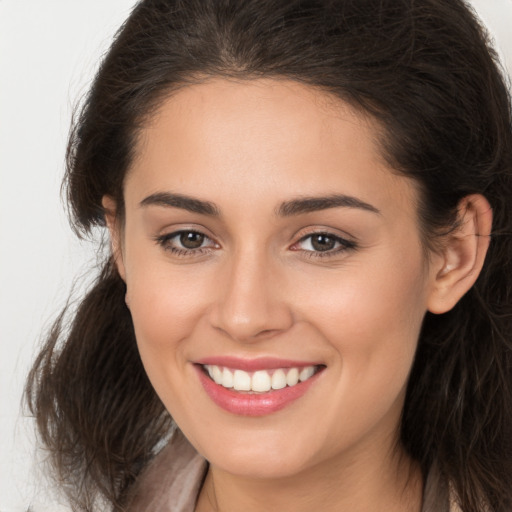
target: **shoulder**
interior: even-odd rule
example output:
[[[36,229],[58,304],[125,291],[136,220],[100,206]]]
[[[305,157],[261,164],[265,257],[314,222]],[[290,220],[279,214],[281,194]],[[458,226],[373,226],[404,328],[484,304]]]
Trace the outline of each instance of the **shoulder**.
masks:
[[[128,512],[188,512],[194,512],[195,503],[207,469],[207,463],[204,458],[199,455],[179,430],[175,430],[169,442],[153,460],[140,476],[134,487],[129,504]]]

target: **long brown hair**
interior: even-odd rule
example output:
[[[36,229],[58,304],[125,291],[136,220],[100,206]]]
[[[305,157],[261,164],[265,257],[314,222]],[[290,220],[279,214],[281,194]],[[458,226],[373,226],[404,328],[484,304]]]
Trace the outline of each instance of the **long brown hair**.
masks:
[[[438,233],[454,225],[458,203],[466,194],[483,193],[493,207],[494,221],[492,239],[485,266],[476,284],[450,312],[440,315],[426,314],[409,382],[401,427],[401,442],[426,474],[434,462],[455,489],[463,512],[506,511],[512,504],[512,128],[510,98],[488,36],[464,0],[143,0],[136,6],[105,57],[70,134],[65,182],[73,227],[80,236],[87,236],[95,226],[104,226],[103,194],[112,195],[123,212],[123,182],[136,148],[137,133],[166,96],[179,87],[212,76],[251,78],[262,76],[293,79],[325,90],[378,119],[385,129],[381,149],[396,172],[413,178],[421,190],[420,214],[425,245],[431,246]],[[94,285],[76,308],[58,317],[30,373],[26,391],[29,408],[36,417],[41,439],[51,454],[58,481],[63,484],[75,509],[91,511],[103,499],[115,510],[122,510],[130,486],[154,455],[155,448],[173,423],[148,382],[138,355],[130,314],[124,303],[125,286],[108,256]]]

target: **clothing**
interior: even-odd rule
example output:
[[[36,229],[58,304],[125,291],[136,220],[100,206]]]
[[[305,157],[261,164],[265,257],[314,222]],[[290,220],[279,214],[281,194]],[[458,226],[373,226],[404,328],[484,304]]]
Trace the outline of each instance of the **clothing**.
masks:
[[[174,433],[166,447],[159,453],[142,474],[135,485],[133,497],[129,505],[128,512],[194,512],[196,500],[208,468],[207,460],[201,457],[178,429]]]
[[[207,471],[208,465],[204,458],[200,456],[181,433],[178,429],[166,447],[158,454],[141,477],[135,487],[133,500],[130,504],[128,512],[194,512],[196,501]],[[458,512],[458,508],[453,502],[450,506],[449,491],[448,486],[434,469],[428,475],[424,490],[424,500],[421,512]]]

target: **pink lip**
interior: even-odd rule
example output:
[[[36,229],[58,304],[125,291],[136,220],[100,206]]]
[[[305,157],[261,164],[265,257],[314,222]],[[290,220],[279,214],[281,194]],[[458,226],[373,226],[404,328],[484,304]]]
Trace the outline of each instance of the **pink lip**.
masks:
[[[296,385],[278,390],[274,390],[264,393],[251,394],[232,390],[217,384],[205,374],[204,370],[199,364],[195,364],[194,367],[206,392],[213,402],[223,409],[231,413],[244,416],[263,416],[281,410],[304,395],[311,386],[317,379],[322,372],[321,370],[306,381],[300,382]],[[226,363],[221,366],[229,366]]]
[[[322,363],[314,362],[310,362],[298,361],[274,358],[267,357],[254,359],[244,359],[231,356],[219,356],[215,357],[208,357],[194,362],[201,365],[213,365],[235,369],[239,369],[248,372],[254,372],[260,370],[269,370],[281,368],[288,368],[295,367],[300,368],[310,366],[315,366]]]

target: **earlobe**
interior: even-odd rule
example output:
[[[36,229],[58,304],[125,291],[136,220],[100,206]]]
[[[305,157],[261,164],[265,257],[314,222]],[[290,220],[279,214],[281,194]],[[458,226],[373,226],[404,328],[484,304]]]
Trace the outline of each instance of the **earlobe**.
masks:
[[[102,199],[102,205],[104,210],[105,220],[110,235],[112,254],[117,268],[121,277],[125,282],[125,270],[123,258],[121,239],[121,228],[119,225],[117,213],[117,205],[115,200],[111,196],[105,195]]]
[[[460,201],[458,208],[458,224],[456,229],[447,237],[437,268],[433,268],[433,286],[430,293],[427,307],[431,313],[440,314],[451,310],[462,297],[475,283],[482,269],[489,245],[492,225],[492,209],[484,196],[477,194],[467,196]]]

